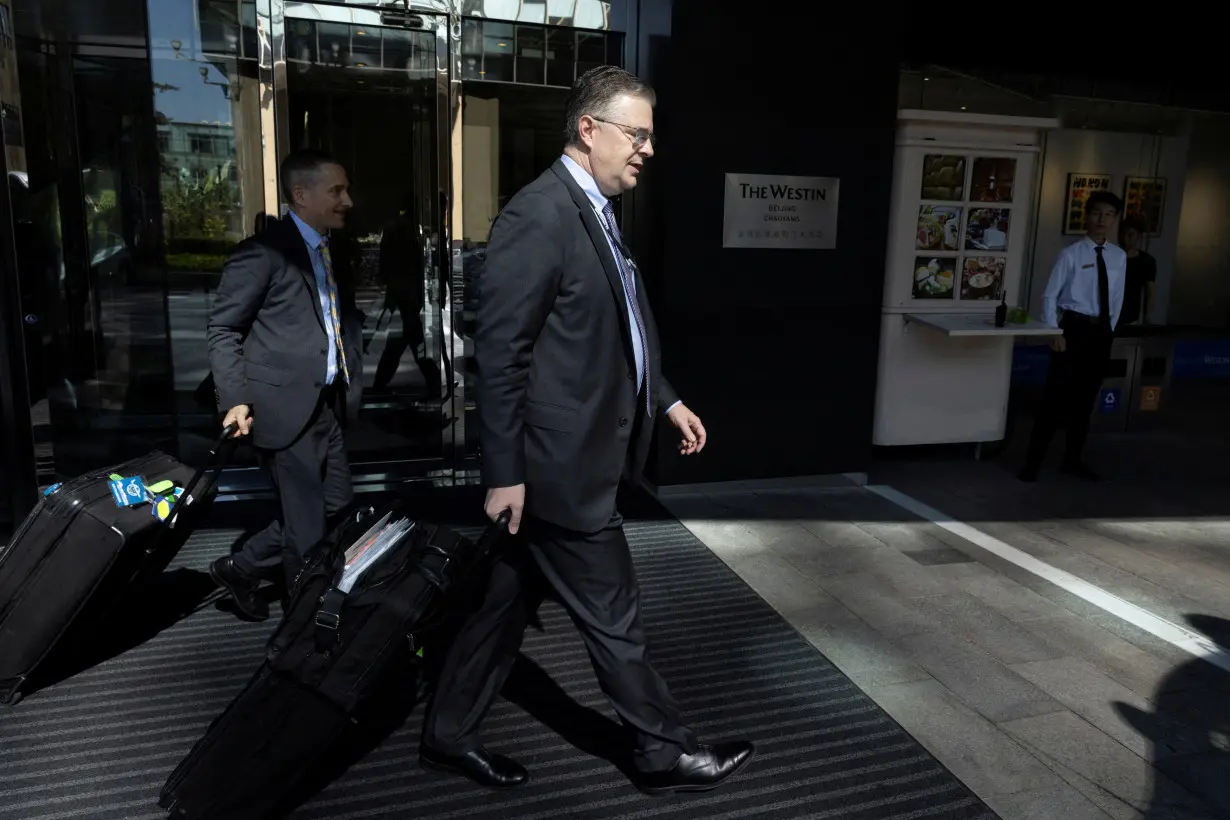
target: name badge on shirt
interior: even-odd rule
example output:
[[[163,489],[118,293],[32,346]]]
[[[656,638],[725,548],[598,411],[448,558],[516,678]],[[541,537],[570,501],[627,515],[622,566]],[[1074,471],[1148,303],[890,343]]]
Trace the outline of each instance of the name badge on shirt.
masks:
[[[1097,263],[1090,263],[1082,266],[1081,269],[1091,269],[1095,267]]]

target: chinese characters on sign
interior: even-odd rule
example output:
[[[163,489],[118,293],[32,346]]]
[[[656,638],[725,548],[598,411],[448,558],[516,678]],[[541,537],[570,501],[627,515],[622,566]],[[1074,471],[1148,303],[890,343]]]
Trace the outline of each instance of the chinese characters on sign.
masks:
[[[1084,212],[1085,202],[1091,194],[1097,191],[1110,191],[1112,176],[1106,174],[1068,173],[1067,196],[1065,211],[1063,233],[1067,235],[1079,235],[1085,233],[1085,216]]]
[[[837,178],[805,177],[727,173],[725,177],[723,248],[828,249],[836,248],[839,182]]]
[[[1164,204],[1166,193],[1166,178],[1129,177],[1125,180],[1124,201],[1124,214],[1137,218],[1144,223],[1144,233],[1149,236],[1157,236],[1161,234]]]

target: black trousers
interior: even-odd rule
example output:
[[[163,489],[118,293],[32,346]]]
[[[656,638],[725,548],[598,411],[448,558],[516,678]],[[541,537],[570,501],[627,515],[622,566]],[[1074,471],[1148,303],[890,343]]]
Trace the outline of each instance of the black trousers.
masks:
[[[240,569],[251,574],[266,575],[280,565],[296,571],[304,554],[325,536],[328,518],[350,504],[353,499],[353,490],[341,427],[335,412],[339,393],[332,388],[322,392],[315,411],[303,432],[289,447],[281,450],[260,452],[261,462],[270,475],[279,497],[280,515],[265,528],[248,539],[234,560]]]
[[[1066,348],[1064,352],[1052,352],[1041,410],[1032,432],[1025,468],[1033,470],[1040,468],[1055,432],[1063,425],[1066,429],[1064,463],[1072,465],[1078,464],[1087,438],[1090,421],[1111,352],[1114,332],[1090,318],[1077,314],[1066,314],[1061,322]]]
[[[423,744],[446,755],[461,755],[479,747],[478,732],[481,722],[498,695],[518,655],[526,625],[543,600],[544,581],[554,589],[583,638],[601,688],[624,723],[636,736],[635,766],[644,772],[670,769],[681,755],[696,753],[696,736],[684,724],[667,686],[650,661],[640,611],[640,591],[619,514],[604,529],[594,534],[579,533],[526,517],[521,534],[510,540],[495,565],[483,603],[470,615],[446,657],[424,727]]]

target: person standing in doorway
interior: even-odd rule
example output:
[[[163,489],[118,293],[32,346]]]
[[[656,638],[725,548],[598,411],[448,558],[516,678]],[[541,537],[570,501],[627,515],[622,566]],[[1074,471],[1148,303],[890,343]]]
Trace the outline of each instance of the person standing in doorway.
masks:
[[[550,584],[580,632],[602,689],[635,739],[636,786],[651,794],[712,789],[743,768],[755,752],[750,742],[699,744],[649,657],[635,572],[615,498],[621,476],[636,477],[646,458],[656,422],[663,416],[681,436],[681,454],[701,452],[707,436],[700,419],[682,403],[661,371],[658,335],[638,270],[620,232],[611,198],[633,189],[654,149],[653,91],[638,78],[616,67],[592,68],[574,82],[566,107],[564,156],[512,198],[493,224],[486,261],[479,274],[475,356],[486,515],[492,519],[510,511],[512,537],[495,564],[482,605],[470,616],[447,654],[424,728],[419,762],[427,768],[463,775],[487,787],[508,788],[525,782],[528,772],[512,759],[486,751],[477,738],[480,723],[500,692],[518,653],[528,620],[541,602],[541,578]]]
[[[1122,219],[1120,227],[1121,246],[1126,253],[1127,261],[1124,297],[1120,325],[1127,325],[1139,322],[1148,323],[1153,303],[1157,271],[1157,260],[1140,246],[1145,234],[1144,222],[1135,216],[1127,216]]]
[[[1042,322],[1063,330],[1062,335],[1051,338],[1052,354],[1041,408],[1032,433],[1021,481],[1036,481],[1052,437],[1062,423],[1066,426],[1066,449],[1062,468],[1065,473],[1089,480],[1099,479],[1082,458],[1092,413],[1104,375],[1124,299],[1127,254],[1109,241],[1121,212],[1121,199],[1106,191],[1093,192],[1085,204],[1086,237],[1059,253],[1043,296]]]
[[[354,493],[343,441],[342,422],[358,414],[362,372],[362,318],[344,268],[347,255],[331,251],[330,232],[343,228],[352,205],[345,169],[326,154],[310,149],[290,154],[281,165],[281,185],[291,213],[283,220],[270,220],[263,232],[239,245],[226,264],[208,320],[207,335],[210,363],[220,406],[226,411],[223,426],[237,425],[237,437],[250,435],[279,495],[281,515],[266,528],[248,539],[239,553],[218,558],[210,567],[212,579],[232,595],[239,614],[253,620],[268,618],[268,603],[256,592],[261,581],[281,568],[288,587],[301,567],[304,554],[326,535],[327,517],[351,503]]]

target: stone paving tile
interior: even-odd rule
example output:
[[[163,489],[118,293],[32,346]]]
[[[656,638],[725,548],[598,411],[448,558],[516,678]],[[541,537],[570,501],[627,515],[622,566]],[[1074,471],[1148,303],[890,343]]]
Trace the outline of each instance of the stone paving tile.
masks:
[[[992,723],[967,706],[936,680],[867,688],[868,694],[899,723],[979,796],[1001,795],[1056,788],[1056,778],[1045,765]]]
[[[1022,625],[1074,656],[1089,660],[1093,666],[1112,680],[1142,697],[1153,698],[1159,693],[1174,669],[1175,664],[1137,646],[1092,622],[1062,609],[1052,616],[1029,620]]]
[[[984,798],[990,808],[1004,820],[1110,820],[1111,816],[1101,810],[1076,789],[1056,778],[1054,782],[1044,788],[1009,794],[991,795]]]
[[[1058,605],[983,563],[979,563],[956,582],[956,586],[966,593],[975,597],[1017,623],[1062,617],[1071,613]]]
[[[972,642],[958,639],[945,629],[924,631],[899,638],[896,642],[914,662],[947,687],[960,701],[991,721],[996,722],[1064,710],[1065,706]]]
[[[1214,717],[1214,704],[1230,703],[1230,676],[1038,577],[863,489],[777,491],[688,502],[694,531],[794,623],[801,633],[871,695],[1006,819],[1205,818],[1220,813],[1188,789],[1217,801],[1227,756],[1216,743],[1230,747],[1230,718]],[[1132,504],[1122,488],[1047,481],[1025,489],[1000,467],[986,464],[933,465],[910,466],[893,486],[1047,563],[1055,565],[1176,622],[1230,613],[1230,520],[1166,518],[1184,514],[1181,493]]]
[[[924,628],[926,621],[921,611],[888,582],[868,573],[860,573],[851,575],[822,578],[817,581],[822,588],[864,621],[890,638],[913,634]]]
[[[930,679],[928,672],[912,660],[907,652],[841,605],[827,608],[815,608],[790,618],[793,626],[857,685],[864,688]]]
[[[1144,816],[1151,820],[1211,820],[1217,815],[1211,808],[1155,769],[1144,759],[1135,754],[1074,713],[1065,711],[1011,721],[1000,725],[1006,732],[1104,811],[1115,818],[1136,818]]]
[[[958,590],[953,590],[946,594],[916,600],[911,603],[923,613],[925,627],[938,629],[959,638],[967,639],[1003,663],[1010,664],[1063,657],[1065,650],[1051,643],[999,613],[994,608],[974,597]]]
[[[773,552],[737,557],[725,559],[730,567],[736,571],[751,588],[788,620],[793,614],[835,604],[835,600],[814,583],[808,576],[783,557]]]
[[[1120,685],[1084,661],[1073,658],[1062,658],[1051,660],[1012,665],[1013,670],[1097,728],[1142,758],[1148,759],[1154,744],[1126,720],[1116,706],[1122,704],[1149,713],[1153,708],[1148,699]]]

